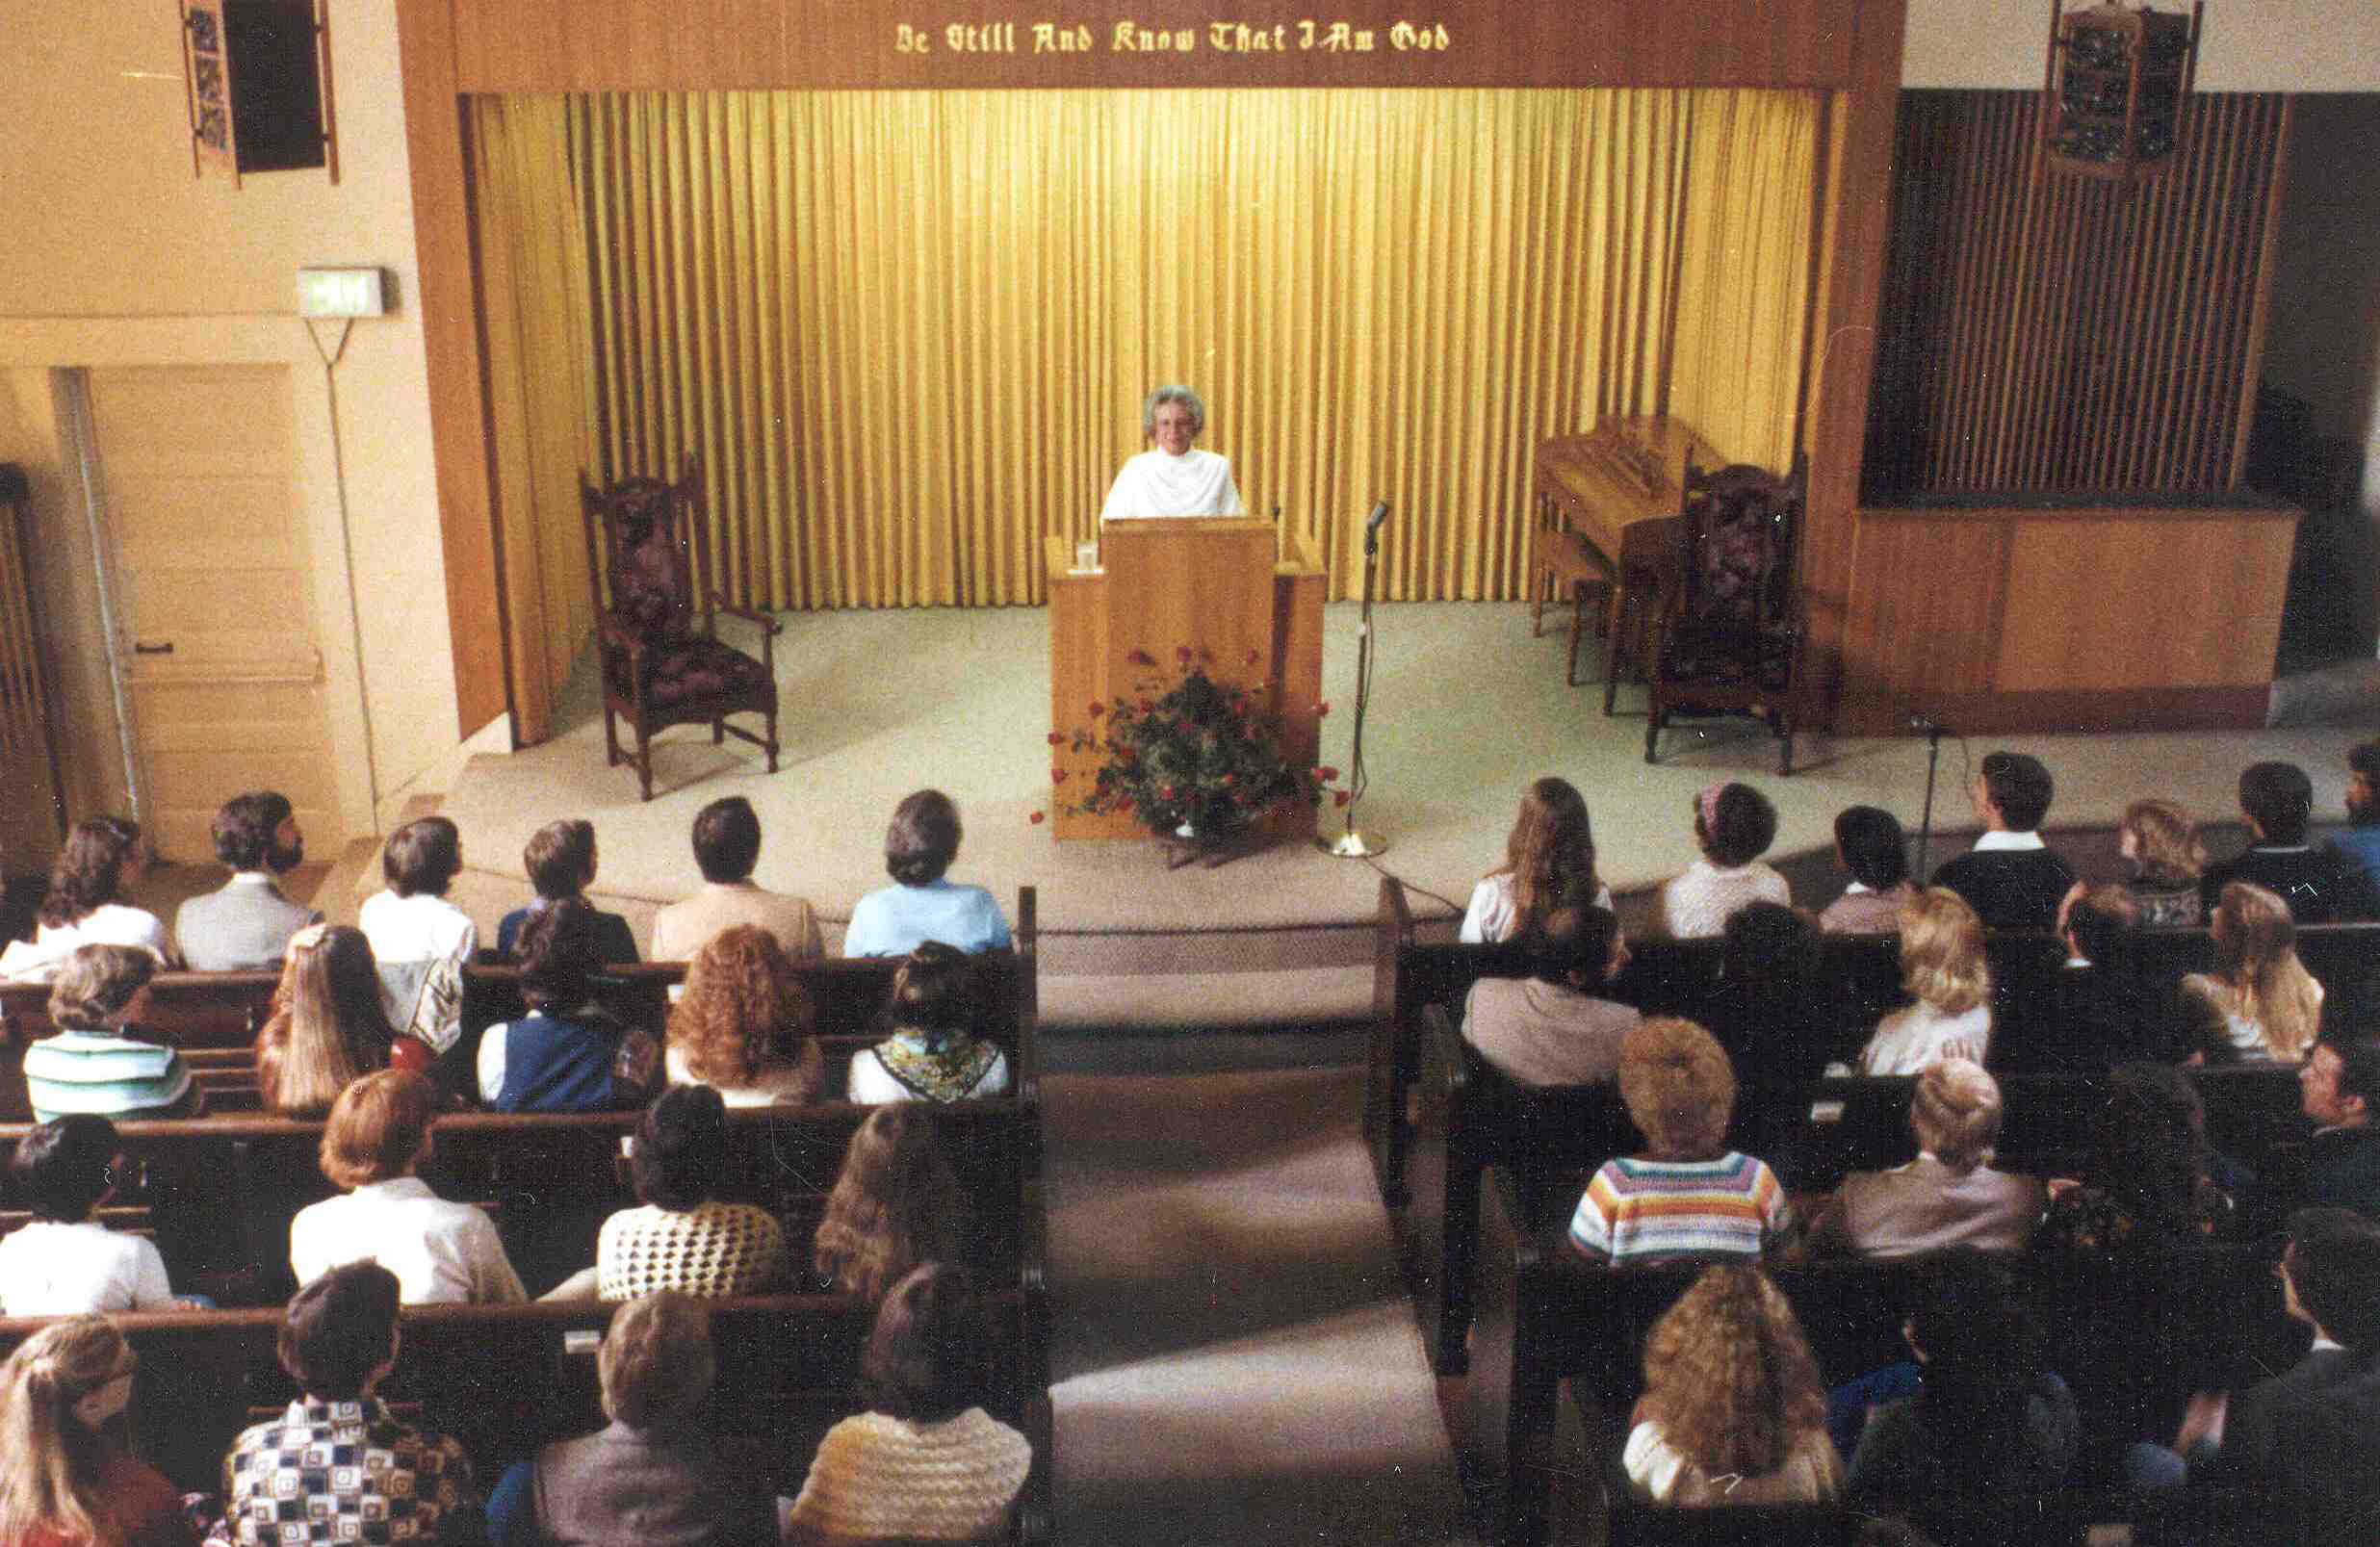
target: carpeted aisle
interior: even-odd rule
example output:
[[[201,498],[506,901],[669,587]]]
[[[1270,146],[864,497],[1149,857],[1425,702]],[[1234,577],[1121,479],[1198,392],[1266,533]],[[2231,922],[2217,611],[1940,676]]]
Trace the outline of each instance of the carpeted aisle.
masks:
[[[1307,1044],[1328,1066],[1143,1073],[1068,1071],[1046,1077],[1058,1507],[1062,1540],[1083,1544],[1466,1543],[1454,1468],[1411,1310],[1397,1277],[1387,1225],[1357,1131],[1362,1069],[1336,1060],[1337,1046],[1277,1036],[1262,1062]],[[1141,1069],[1195,1066],[1213,1041],[1189,1038],[1171,1054],[1131,1060]]]

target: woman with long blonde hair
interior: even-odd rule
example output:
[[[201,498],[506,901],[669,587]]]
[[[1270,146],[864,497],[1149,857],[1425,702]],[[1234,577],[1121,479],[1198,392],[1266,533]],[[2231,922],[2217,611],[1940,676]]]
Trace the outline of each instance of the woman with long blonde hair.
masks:
[[[814,1265],[820,1278],[839,1290],[874,1302],[914,1268],[926,1261],[965,1262],[969,1226],[967,1208],[956,1176],[940,1144],[931,1107],[896,1102],[877,1108],[855,1133],[815,1237]]]
[[[1820,1372],[1789,1302],[1757,1266],[1715,1265],[1705,1271],[1651,1329],[1644,1352],[1645,1390],[1637,1405],[1621,1460],[1638,1495],[1656,1504],[1691,1508],[1738,1504],[1824,1503],[1842,1494],[1843,1464],[1825,1430],[1826,1397]]]
[[[426,1071],[431,1061],[428,1045],[412,1037],[400,1039],[388,1020],[372,946],[360,930],[342,925],[314,925],[298,931],[285,947],[283,976],[275,991],[272,1014],[258,1033],[255,1053],[263,1103],[268,1111],[294,1118],[325,1117],[340,1093],[360,1076],[390,1066]]]
[[[773,936],[758,926],[743,923],[719,932],[697,951],[688,966],[685,993],[670,1011],[665,1060],[672,1083],[708,1085],[717,1090],[729,1107],[805,1103],[816,1099],[824,1084],[823,1058],[812,1034],[816,1013],[793,964]]]
[[[1467,944],[1525,938],[1565,906],[1612,908],[1611,893],[1597,876],[1595,847],[1586,800],[1574,786],[1557,776],[1537,779],[1524,792],[1506,844],[1506,863],[1478,882],[1461,927],[1460,939]]]
[[[2184,1003],[2197,1028],[2195,1046],[2219,1058],[2238,1057],[2294,1062],[2307,1054],[2317,1037],[2324,989],[2305,968],[2294,948],[2295,929],[2289,908],[2275,892],[2247,882],[2230,882],[2221,890],[2212,927],[2217,959],[2213,974],[2192,973],[2183,979]]]
[[[1930,887],[1912,897],[1899,915],[1903,987],[1916,1002],[1883,1017],[1861,1056],[1861,1072],[1872,1075],[1910,1075],[1944,1057],[1960,1057],[1986,1064],[1992,1028],[1990,1005],[1991,984],[1980,917],[1959,894],[1946,888]]]
[[[2124,812],[2119,827],[2119,851],[2134,866],[2134,876],[2124,885],[2140,908],[2141,926],[2197,927],[2203,920],[2199,883],[2208,859],[2188,811],[2177,803],[2163,798],[2134,801]]]
[[[92,1314],[55,1322],[27,1339],[0,1367],[0,1542],[12,1547],[157,1547],[196,1541],[179,1513],[180,1494],[167,1478],[126,1454],[109,1428],[129,1405],[138,1359],[115,1326]]]

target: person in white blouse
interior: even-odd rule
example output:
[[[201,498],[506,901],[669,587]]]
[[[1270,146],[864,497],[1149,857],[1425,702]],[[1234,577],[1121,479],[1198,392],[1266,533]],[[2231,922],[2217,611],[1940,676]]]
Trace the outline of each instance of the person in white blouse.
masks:
[[[0,977],[20,981],[49,981],[72,951],[86,944],[116,944],[145,949],[165,967],[176,965],[167,928],[155,915],[121,901],[146,873],[146,853],[139,824],[123,817],[102,816],[85,820],[75,827],[57,858],[39,914],[36,937],[31,942],[12,941],[0,955]]]
[[[116,1127],[104,1117],[77,1113],[42,1123],[19,1142],[7,1169],[13,1193],[29,1205],[34,1220],[0,1240],[0,1315],[52,1316],[169,1309],[177,1306],[158,1247],[142,1236],[111,1230],[90,1217],[116,1193],[114,1178],[121,1158]]]
[[[330,1114],[322,1147],[323,1173],[347,1195],[309,1205],[293,1219],[290,1235],[291,1266],[301,1286],[343,1264],[369,1259],[396,1274],[405,1304],[521,1302],[527,1294],[488,1216],[478,1207],[438,1199],[415,1173],[431,1152],[436,1094],[425,1076],[407,1071],[384,1070],[359,1079],[341,1094]]]
[[[1704,857],[1662,888],[1658,916],[1661,931],[1672,939],[1709,938],[1722,934],[1727,916],[1746,904],[1757,900],[1791,906],[1790,888],[1781,874],[1758,860],[1774,839],[1777,819],[1773,805],[1754,787],[1737,783],[1708,786],[1694,798],[1694,831]]]
[[[1559,909],[1586,904],[1611,911],[1612,893],[1596,875],[1596,854],[1588,808],[1582,794],[1565,780],[1549,776],[1535,781],[1524,793],[1507,841],[1505,864],[1488,873],[1475,888],[1458,936],[1462,943],[1494,943],[1522,937]]]
[[[477,949],[476,924],[444,896],[462,864],[459,831],[448,817],[428,816],[404,824],[389,836],[383,850],[383,871],[388,889],[364,901],[357,922],[370,942],[381,979],[384,1007],[393,1029],[419,1037],[439,1054],[452,1047],[460,1034],[461,971]]]
[[[1913,1075],[1944,1057],[1957,1057],[1985,1064],[1992,1032],[1991,983],[1980,918],[1962,897],[1946,888],[1934,887],[1918,893],[1901,912],[1900,926],[1903,986],[1916,1002],[1883,1017],[1861,1056],[1859,1072],[1870,1075]]]
[[[1202,398],[1186,385],[1164,385],[1151,392],[1144,405],[1144,433],[1153,448],[1129,459],[1115,478],[1100,514],[1101,521],[1149,517],[1230,516],[1245,513],[1227,457],[1195,449],[1193,443],[1205,426],[1206,415]]]

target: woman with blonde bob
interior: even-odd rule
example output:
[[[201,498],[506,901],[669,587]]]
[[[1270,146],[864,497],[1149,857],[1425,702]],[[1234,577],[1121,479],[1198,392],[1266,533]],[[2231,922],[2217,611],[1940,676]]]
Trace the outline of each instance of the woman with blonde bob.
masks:
[[[2040,1179],[1994,1170],[1990,1165],[2004,1117],[1999,1084],[1981,1067],[1966,1059],[1945,1058],[1927,1067],[1915,1080],[1908,1121],[1920,1151],[1916,1159],[1889,1171],[1851,1173],[1813,1222],[1808,1238],[1813,1250],[1834,1249],[1879,1258],[1905,1257],[1961,1249],[2014,1253],[2025,1250],[2041,1219],[2048,1199]]]
[[[1505,864],[1478,882],[1461,926],[1460,940],[1466,944],[1532,938],[1554,913],[1565,907],[1612,907],[1611,892],[1597,878],[1595,847],[1587,802],[1574,786],[1557,776],[1537,779],[1524,792],[1507,842]]]
[[[872,1302],[921,1262],[965,1260],[968,1225],[967,1206],[953,1171],[940,1144],[932,1108],[907,1102],[879,1107],[855,1133],[815,1237],[814,1265],[820,1279],[840,1291]]]
[[[254,1048],[264,1107],[276,1115],[297,1118],[323,1118],[348,1085],[365,1074],[393,1065],[426,1072],[432,1059],[427,1045],[414,1038],[399,1038],[388,1021],[371,944],[359,929],[337,925],[313,925],[297,932],[286,946],[282,980],[275,990],[272,1014],[259,1032]]]
[[[0,1366],[0,1542],[21,1547],[162,1547],[197,1541],[180,1514],[180,1492],[167,1478],[127,1455],[110,1428],[129,1405],[138,1358],[113,1325],[91,1314],[52,1323],[26,1340]]]
[[[2217,956],[2214,973],[2191,973],[2182,980],[2183,1003],[2193,1024],[2193,1060],[2240,1058],[2295,1062],[2311,1051],[2318,1030],[2324,989],[2304,967],[2294,948],[2295,928],[2288,906],[2276,893],[2248,882],[2230,882],[2221,890],[2211,929]]]
[[[1861,1055],[1860,1072],[1871,1075],[1914,1075],[1940,1058],[1955,1056],[1985,1063],[1993,1027],[1989,1003],[1991,985],[1980,918],[1964,899],[1947,888],[1931,887],[1914,896],[1901,914],[1901,954],[1904,989],[1917,1002],[1884,1016]]]
[[[1766,1163],[1726,1147],[1737,1085],[1727,1054],[1703,1026],[1673,1017],[1641,1020],[1622,1040],[1617,1083],[1630,1118],[1647,1141],[1647,1154],[1610,1160],[1597,1171],[1577,1205],[1567,1237],[1572,1248],[1596,1265],[1724,1258],[1758,1259],[1789,1239],[1794,1221],[1786,1192]]]
[[[2174,801],[2160,799],[2136,800],[2126,809],[2119,827],[2119,851],[2134,867],[2134,875],[2125,885],[2141,910],[2139,923],[2144,927],[2195,927],[2204,920],[2198,885],[2208,858],[2187,810]]]
[[[1789,1302],[1760,1269],[1751,1266],[1716,1265],[1707,1269],[1651,1329],[1644,1353],[1645,1390],[1637,1405],[1621,1462],[1636,1494],[1651,1503],[1681,1508],[1829,1502],[1841,1496],[1844,1484],[1842,1462],[1825,1429],[1826,1398],[1818,1368]]]
[[[732,926],[706,941],[688,967],[685,993],[671,1009],[667,1029],[666,1069],[671,1083],[712,1086],[730,1108],[806,1103],[817,1098],[824,1085],[823,1058],[812,1034],[816,1013],[791,960],[768,931],[750,924]]]

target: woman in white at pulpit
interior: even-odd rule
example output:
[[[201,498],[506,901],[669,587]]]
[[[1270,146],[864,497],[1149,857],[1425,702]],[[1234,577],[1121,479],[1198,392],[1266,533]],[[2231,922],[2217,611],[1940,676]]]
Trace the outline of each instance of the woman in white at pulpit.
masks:
[[[1154,447],[1129,459],[1119,473],[1102,508],[1100,520],[1151,517],[1227,516],[1245,514],[1227,457],[1193,448],[1205,424],[1204,404],[1197,393],[1185,385],[1166,385],[1152,391],[1144,406],[1144,431]]]

